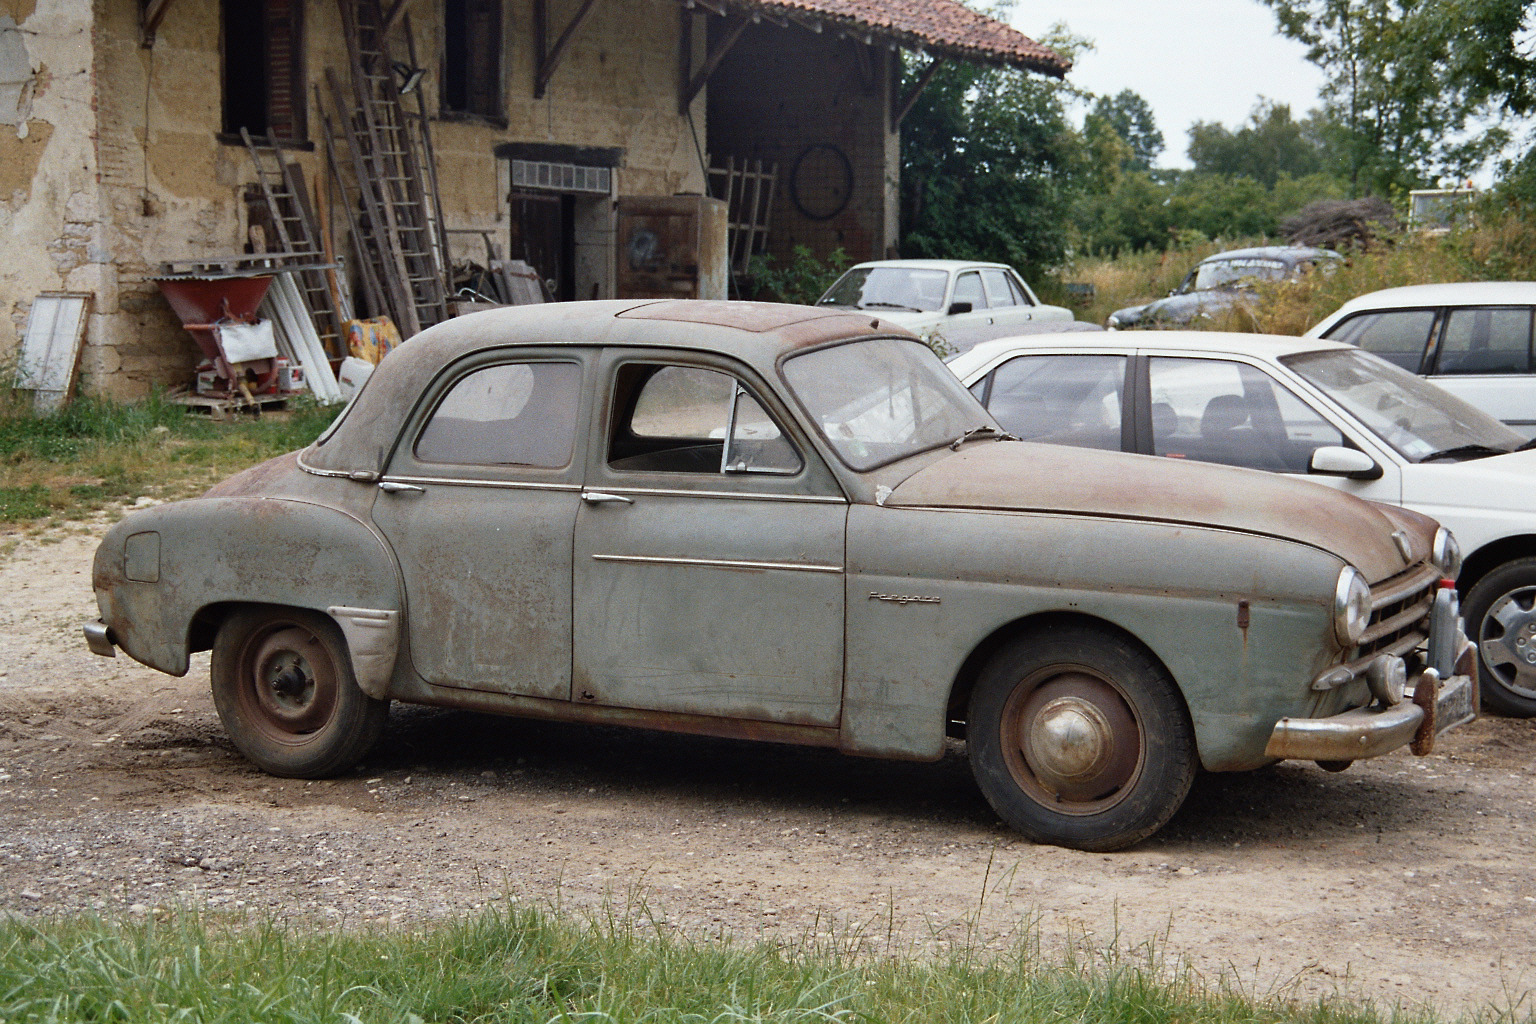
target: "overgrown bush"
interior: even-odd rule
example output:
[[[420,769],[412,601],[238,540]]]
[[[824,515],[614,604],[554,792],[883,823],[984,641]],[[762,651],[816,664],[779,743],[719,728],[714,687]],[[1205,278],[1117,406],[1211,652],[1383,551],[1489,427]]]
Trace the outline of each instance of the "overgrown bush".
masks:
[[[807,245],[795,245],[789,262],[780,266],[770,253],[751,257],[747,276],[752,297],[773,301],[813,305],[832,283],[852,264],[842,247],[833,250],[825,261],[819,260]]]

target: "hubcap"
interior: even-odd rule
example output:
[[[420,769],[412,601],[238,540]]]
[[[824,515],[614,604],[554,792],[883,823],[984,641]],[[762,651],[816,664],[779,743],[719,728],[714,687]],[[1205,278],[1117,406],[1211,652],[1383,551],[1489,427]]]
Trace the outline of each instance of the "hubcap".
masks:
[[[1004,758],[1016,782],[1032,799],[1061,813],[1094,814],[1119,801],[1141,768],[1143,753],[1140,727],[1127,701],[1115,684],[1091,669],[1077,666],[1055,666],[1021,680],[1004,707]]]
[[[1523,588],[1504,595],[1494,602],[1479,627],[1479,646],[1485,667],[1507,689],[1523,697],[1536,699],[1536,588]]]

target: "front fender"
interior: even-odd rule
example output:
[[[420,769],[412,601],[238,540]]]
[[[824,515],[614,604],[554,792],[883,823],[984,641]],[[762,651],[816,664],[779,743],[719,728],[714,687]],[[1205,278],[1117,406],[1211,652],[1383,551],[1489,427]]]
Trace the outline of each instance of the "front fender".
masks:
[[[257,603],[314,609],[333,616],[348,640],[359,684],[367,692],[382,695],[394,663],[398,640],[402,588],[394,559],[386,544],[366,523],[343,511],[302,499],[246,497],[201,498],[137,511],[113,526],[97,549],[92,581],[102,619],[126,654],[149,666],[177,676],[187,673],[191,651],[208,647],[210,639],[194,645],[199,627],[222,606]]]

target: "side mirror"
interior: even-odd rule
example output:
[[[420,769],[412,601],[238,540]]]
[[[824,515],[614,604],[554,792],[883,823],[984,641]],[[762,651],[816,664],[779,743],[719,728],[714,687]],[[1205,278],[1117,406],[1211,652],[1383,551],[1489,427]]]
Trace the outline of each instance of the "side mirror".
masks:
[[[947,311],[947,315],[952,315],[973,312],[973,303],[968,301],[958,301],[951,304]]]
[[[1384,470],[1370,456],[1360,450],[1339,446],[1324,446],[1313,451],[1308,471],[1319,474],[1343,476],[1351,479],[1364,480],[1374,480],[1382,477]]]

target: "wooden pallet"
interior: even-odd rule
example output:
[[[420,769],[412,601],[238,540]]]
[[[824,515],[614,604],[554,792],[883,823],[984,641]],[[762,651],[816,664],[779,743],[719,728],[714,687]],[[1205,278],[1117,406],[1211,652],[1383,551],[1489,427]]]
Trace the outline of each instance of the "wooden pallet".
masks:
[[[288,400],[295,397],[297,393],[255,395],[250,399],[240,396],[227,398],[197,393],[186,387],[179,387],[168,392],[166,397],[169,401],[186,406],[190,411],[209,416],[212,420],[224,420],[236,413],[246,413],[259,417],[263,411],[278,411],[286,408]]]

